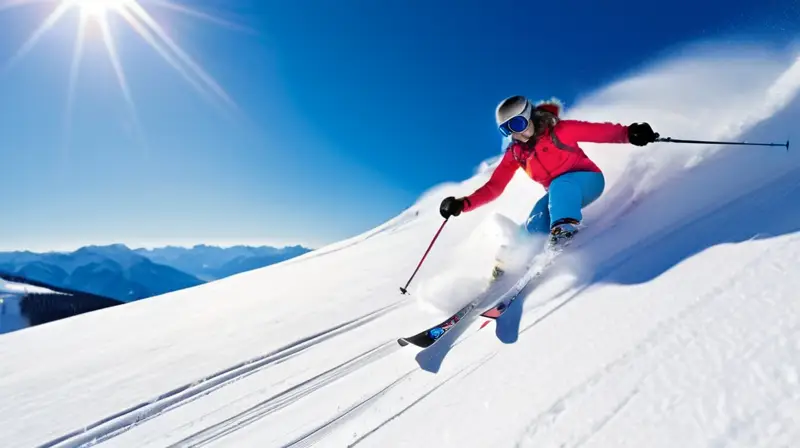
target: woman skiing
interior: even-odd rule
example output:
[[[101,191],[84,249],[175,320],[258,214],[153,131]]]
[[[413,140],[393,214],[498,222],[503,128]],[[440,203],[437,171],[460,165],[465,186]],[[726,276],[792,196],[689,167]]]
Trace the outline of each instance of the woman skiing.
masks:
[[[640,146],[656,141],[658,136],[648,123],[636,123],[626,126],[619,124],[560,119],[561,105],[558,100],[539,102],[535,107],[525,96],[512,96],[500,102],[496,109],[496,121],[501,134],[512,139],[501,160],[488,181],[469,196],[459,198],[447,197],[440,204],[440,213],[445,219],[471,211],[494,200],[503,192],[518,168],[522,168],[530,178],[544,186],[547,193],[535,204],[525,224],[528,233],[549,233],[551,245],[572,237],[577,231],[582,218],[582,209],[596,200],[603,192],[605,185],[603,173],[578,145],[578,142],[611,143],[628,143]]]

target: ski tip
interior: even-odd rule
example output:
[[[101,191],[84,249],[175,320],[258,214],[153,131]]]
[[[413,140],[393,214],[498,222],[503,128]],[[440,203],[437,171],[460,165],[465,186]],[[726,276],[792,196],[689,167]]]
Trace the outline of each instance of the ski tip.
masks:
[[[409,344],[410,343],[403,338],[398,338],[400,339],[397,339],[398,344],[402,347],[403,347]]]

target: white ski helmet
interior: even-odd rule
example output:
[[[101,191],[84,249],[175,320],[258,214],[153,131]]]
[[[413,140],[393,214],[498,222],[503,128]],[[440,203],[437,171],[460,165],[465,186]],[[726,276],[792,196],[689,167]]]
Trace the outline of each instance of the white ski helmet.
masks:
[[[530,122],[533,107],[530,101],[524,96],[516,95],[507,98],[500,102],[496,109],[496,122],[501,132],[504,136],[508,136],[515,132],[523,132]],[[522,117],[516,119],[512,121],[514,117]]]

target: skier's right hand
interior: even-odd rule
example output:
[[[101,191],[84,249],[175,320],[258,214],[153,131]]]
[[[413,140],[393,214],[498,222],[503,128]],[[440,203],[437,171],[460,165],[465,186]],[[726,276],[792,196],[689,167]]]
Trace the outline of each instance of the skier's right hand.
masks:
[[[458,216],[463,211],[464,205],[464,199],[462,198],[457,199],[451,196],[444,199],[440,206],[440,213],[443,218],[447,219],[451,216]]]

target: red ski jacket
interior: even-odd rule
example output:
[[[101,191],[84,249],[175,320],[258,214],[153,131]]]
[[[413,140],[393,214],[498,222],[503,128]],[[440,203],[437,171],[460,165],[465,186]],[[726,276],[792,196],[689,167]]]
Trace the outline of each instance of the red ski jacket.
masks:
[[[578,142],[611,143],[628,143],[627,125],[608,123],[597,123],[574,120],[561,120],[552,128],[546,130],[541,136],[526,143],[514,141],[506,150],[500,164],[496,167],[489,180],[472,194],[466,197],[463,211],[470,211],[494,200],[503,192],[518,168],[523,168],[530,178],[544,186],[546,190],[555,178],[565,173],[577,171],[602,172],[599,168],[584,152],[578,145]]]

